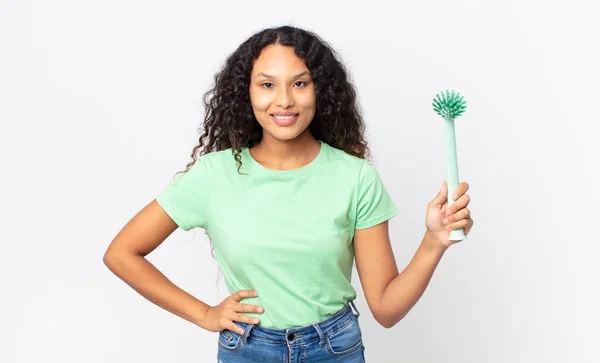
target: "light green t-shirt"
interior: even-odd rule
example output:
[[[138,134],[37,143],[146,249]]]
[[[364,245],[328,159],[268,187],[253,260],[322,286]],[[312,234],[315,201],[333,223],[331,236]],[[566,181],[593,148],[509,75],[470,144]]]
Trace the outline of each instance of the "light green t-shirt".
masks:
[[[240,302],[263,306],[264,313],[241,313],[246,315],[260,317],[262,327],[277,329],[309,325],[326,319],[356,298],[356,292],[351,284],[354,257],[353,238],[355,229],[364,229],[386,221],[398,213],[375,168],[365,160],[355,157],[321,142],[321,150],[315,159],[303,167],[291,170],[275,170],[266,168],[253,159],[247,148],[242,148],[242,175],[238,174],[236,162],[230,149],[204,155],[186,172],[178,175],[155,199],[183,231],[198,227],[205,229],[213,244],[216,258],[223,273],[226,285],[231,294],[239,290],[256,290],[259,297],[244,299]]]

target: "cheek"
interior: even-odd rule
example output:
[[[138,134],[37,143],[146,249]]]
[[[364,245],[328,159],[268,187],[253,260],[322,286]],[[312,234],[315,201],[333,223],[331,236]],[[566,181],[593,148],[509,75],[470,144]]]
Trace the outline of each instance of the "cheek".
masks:
[[[298,102],[305,111],[309,111],[314,112],[316,107],[316,99],[314,95],[315,94],[305,94],[298,98]]]
[[[271,104],[273,100],[271,99],[273,98],[270,94],[266,93],[256,92],[250,92],[250,96],[252,105],[255,111],[266,111]]]

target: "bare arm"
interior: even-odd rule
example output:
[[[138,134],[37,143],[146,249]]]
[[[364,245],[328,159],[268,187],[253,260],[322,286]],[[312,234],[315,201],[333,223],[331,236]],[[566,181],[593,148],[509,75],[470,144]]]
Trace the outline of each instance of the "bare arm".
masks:
[[[103,262],[111,271],[149,301],[176,315],[204,328],[204,318],[210,306],[192,296],[174,284],[152,264],[145,257],[162,243],[178,226],[154,199],[129,221],[111,242],[103,257]]]
[[[427,230],[422,241],[413,258],[406,268],[399,275],[391,246],[388,230],[388,221],[369,228],[355,231],[354,247],[357,269],[369,307],[377,321],[386,328],[391,328],[407,314],[422,296],[429,283],[438,264],[447,248],[458,241],[449,241],[449,231],[458,228],[464,228],[465,236],[469,233],[474,223],[467,208],[471,198],[466,194],[469,187],[468,183],[463,182],[455,189],[456,200],[451,206],[447,207],[447,186],[444,182],[439,193],[427,206],[426,226]]]
[[[444,253],[445,249],[440,247],[439,243],[426,233],[415,255],[407,267],[399,275],[389,238],[388,229],[388,221],[370,228],[355,231],[354,247],[357,270],[365,295],[369,307],[374,317],[383,327],[391,328],[407,314],[422,296],[430,281],[436,267]]]

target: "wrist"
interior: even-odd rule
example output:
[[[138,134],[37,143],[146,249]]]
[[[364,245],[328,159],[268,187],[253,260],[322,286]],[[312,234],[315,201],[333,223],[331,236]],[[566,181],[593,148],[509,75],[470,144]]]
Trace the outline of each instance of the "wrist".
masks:
[[[211,308],[211,306],[207,304],[204,304],[201,308],[197,310],[198,314],[195,318],[194,321],[195,324],[204,329],[209,330],[209,328],[207,325],[207,316]]]
[[[427,230],[423,239],[423,243],[427,248],[438,251],[442,253],[443,253],[447,250],[449,246],[444,245],[436,236],[433,232]]]

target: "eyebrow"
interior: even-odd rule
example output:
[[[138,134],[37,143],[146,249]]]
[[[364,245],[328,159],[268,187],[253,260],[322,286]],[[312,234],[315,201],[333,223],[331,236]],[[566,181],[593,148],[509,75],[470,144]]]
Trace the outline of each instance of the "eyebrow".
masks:
[[[254,77],[257,78],[261,77],[268,78],[276,78],[272,76],[261,72]],[[298,78],[302,76],[309,75],[310,75],[310,71],[304,71],[292,77],[293,78]]]

